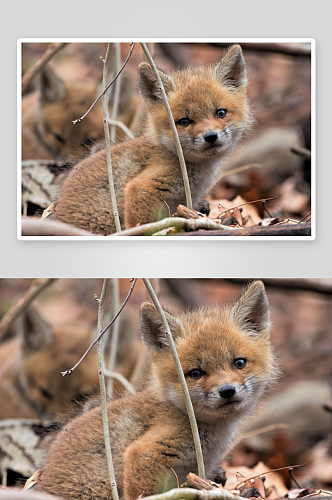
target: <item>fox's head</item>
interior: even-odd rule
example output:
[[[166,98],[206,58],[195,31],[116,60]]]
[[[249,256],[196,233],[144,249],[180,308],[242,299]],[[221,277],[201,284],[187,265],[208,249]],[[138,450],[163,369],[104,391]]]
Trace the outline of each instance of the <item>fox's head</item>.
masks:
[[[246,69],[241,47],[234,44],[215,66],[204,66],[181,70],[169,75],[158,69],[162,83],[164,87],[178,133],[184,156],[187,161],[198,162],[205,160],[219,160],[230,154],[243,134],[250,126],[252,119],[246,93]],[[154,72],[148,63],[140,63],[138,70],[138,88],[142,97],[147,103],[150,121],[154,134],[165,147],[176,154],[175,144],[162,98],[162,94]]]
[[[233,306],[202,308],[195,311],[184,313],[178,318],[165,311],[168,323],[174,339],[197,419],[203,421],[213,421],[233,414],[237,416],[244,414],[253,409],[265,389],[274,378],[276,373],[274,357],[270,343],[269,322],[269,306],[263,283],[257,280],[248,287]],[[184,399],[164,329],[157,311],[151,303],[145,303],[141,306],[140,325],[143,341],[150,351],[154,373],[152,383],[163,399],[167,398],[178,408],[185,411]]]
[[[99,92],[98,85],[94,83],[80,81],[64,82],[54,71],[51,66],[47,66],[40,74],[37,79],[36,84],[38,99],[38,119],[37,126],[40,139],[54,157],[59,160],[63,160],[69,155],[79,155],[95,142],[104,138],[104,131],[101,100],[99,100],[82,122],[73,125],[73,121],[83,116],[98,96]],[[130,80],[124,76],[122,80],[120,98],[117,119],[129,126],[134,110],[135,104],[134,100],[135,94],[133,86]],[[110,117],[114,98],[113,93],[109,97],[109,109]]]
[[[96,356],[91,352],[85,361],[68,377],[61,376],[61,372],[75,365],[90,343],[91,329],[84,330],[80,327],[52,327],[39,313],[36,309],[31,307],[20,319],[17,328],[20,344],[19,384],[23,395],[39,415],[44,418],[49,418],[59,414],[69,414],[79,408],[76,403],[81,403],[89,396],[98,393],[98,376]]]

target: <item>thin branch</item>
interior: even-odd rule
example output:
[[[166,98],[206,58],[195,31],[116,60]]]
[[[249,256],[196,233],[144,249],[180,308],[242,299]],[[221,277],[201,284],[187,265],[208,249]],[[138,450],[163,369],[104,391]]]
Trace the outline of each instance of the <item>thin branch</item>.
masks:
[[[72,122],[74,125],[79,123],[86,117],[96,104],[102,96],[106,93],[109,88],[119,76],[123,70],[127,63],[132,53],[135,46],[135,43],[131,43],[131,49],[125,61],[120,70],[115,76],[112,80],[103,90],[94,102],[87,111],[81,118],[77,119]]]
[[[134,139],[135,137],[133,133],[131,131],[123,122],[109,118],[108,119],[108,123],[111,125],[117,126],[118,127],[126,133],[130,139]]]
[[[301,468],[306,466],[307,465],[306,463],[304,464],[299,465],[287,466],[283,467],[274,469],[259,473],[259,474],[246,478],[242,481],[241,481],[236,485],[235,489],[238,489],[239,486],[244,483],[248,480],[251,480],[269,473],[278,471],[283,470],[291,469],[296,468]]]
[[[263,164],[257,163],[253,163],[251,164],[243,165],[243,166],[224,171],[225,172],[222,172],[218,178],[220,180],[227,176],[231,175],[247,170],[256,168],[256,169],[260,168],[264,168],[266,166]]]
[[[108,370],[113,373],[115,368],[115,363],[118,345],[119,329],[119,320],[114,322],[112,329],[111,347],[108,365]],[[118,309],[119,307],[119,283],[117,278],[113,278],[112,281],[111,311],[113,316]],[[113,397],[113,379],[112,377],[108,379],[107,388],[108,397],[111,398]]]
[[[117,208],[112,166],[111,153],[111,147],[109,129],[107,119],[108,121],[108,109],[107,96],[105,92],[102,98],[102,106],[104,129],[105,138],[106,146],[106,152],[108,173],[110,193],[111,197],[111,201],[113,214],[116,230],[116,232],[120,232],[121,228],[119,216]],[[108,66],[109,60],[112,44],[108,44],[105,58],[104,62],[103,75],[103,87],[106,88],[108,70]]]
[[[0,322],[0,339],[3,337],[9,328],[14,322],[19,315],[28,308],[28,307],[39,294],[52,283],[57,279],[55,278],[41,278],[33,280],[33,281],[30,287],[27,291],[9,310],[2,318]]]
[[[116,120],[118,111],[120,95],[121,83],[121,76],[120,74],[115,83],[114,94],[113,106],[112,111],[112,117],[111,115],[112,120]],[[118,72],[121,67],[121,62],[120,45],[117,41],[115,44],[114,42],[115,52],[115,71]],[[114,124],[111,128],[111,141],[112,145],[115,141],[115,137],[116,131]]]
[[[220,236],[224,237],[235,236],[239,237],[246,236],[271,236],[275,237],[286,236],[311,236],[311,223],[302,223],[300,224],[291,224],[268,226],[267,227],[259,226],[244,228],[236,228],[236,231],[231,231],[232,227],[224,228],[221,230],[211,230],[207,231],[203,230],[199,231],[187,232],[182,233],[182,236],[199,236],[197,237],[206,236],[211,237]]]
[[[67,45],[67,43],[53,43],[55,44],[50,44],[43,56],[39,58],[33,66],[27,71],[23,77],[22,82],[22,95],[30,83],[37,74],[43,70],[46,65],[56,53],[60,51],[63,47]]]
[[[166,317],[157,297],[148,279],[146,278],[142,278],[145,285],[150,295],[151,299],[161,318],[161,320],[167,336],[167,340],[170,348],[183,393],[190,423],[193,435],[198,467],[198,475],[203,478],[205,477],[204,463],[200,439],[196,420],[188,389],[182,368],[176,349],[172,334],[167,321]]]
[[[250,438],[254,436],[269,432],[276,429],[289,429],[291,426],[288,424],[281,423],[277,424],[273,424],[251,431],[242,434],[238,440],[235,442],[238,443],[243,440],[246,439]]]
[[[181,146],[176,128],[163,84],[158,71],[146,45],[147,44],[141,43],[141,46],[148,60],[151,67],[154,72],[160,88],[162,95],[162,97],[168,117],[173,135],[175,142],[177,152],[182,172],[186,198],[186,203],[188,208],[191,209],[193,208],[192,204],[192,200],[189,181],[187,170]]]
[[[101,399],[102,415],[104,437],[107,462],[112,495],[112,500],[119,500],[115,476],[110,442],[109,427],[107,408],[106,386],[103,372],[104,370],[103,351],[102,342],[102,338],[100,335],[97,345],[97,359],[100,390]],[[99,301],[98,316],[98,327],[97,325],[98,332],[102,332],[105,300],[110,280],[109,278],[105,278],[104,281],[101,296]]]
[[[96,235],[85,230],[71,226],[68,224],[60,221],[45,219],[44,220],[33,218],[27,217],[29,218],[22,218],[21,221],[22,227],[21,231],[22,236],[94,236],[95,238]]]
[[[186,219],[178,217],[164,218],[160,221],[135,227],[121,232],[122,233],[113,233],[112,236],[150,236],[157,232],[167,228],[173,227],[179,231],[193,231],[201,229],[212,230],[223,230],[238,231],[240,228],[226,226],[220,223],[215,222],[207,218],[193,219]]]
[[[311,57],[311,44],[301,45],[295,43],[255,42],[245,42],[241,44],[242,49],[248,50],[277,53],[283,54],[291,56],[300,56]],[[209,45],[221,47],[228,47],[229,43],[210,42]]]
[[[191,488],[180,488],[178,489],[173,489],[161,494],[153,495],[147,497],[143,497],[141,500],[203,500],[243,500],[243,497],[238,496],[233,494],[222,488],[218,488],[211,490],[199,490]]]
[[[117,372],[106,370],[108,369],[104,369],[104,373],[105,377],[107,377],[111,379],[115,379],[119,381],[131,394],[135,394],[136,392],[134,388],[130,382],[121,374]]]
[[[129,299],[132,293],[136,283],[137,279],[136,277],[133,281],[132,285],[128,294],[122,305],[117,313],[111,321],[91,344],[89,347],[77,363],[71,369],[64,371],[66,372],[61,372],[62,376],[66,376],[71,374],[80,364],[85,358],[94,346],[115,321],[125,306]]]
[[[290,148],[292,152],[302,157],[307,160],[311,160],[311,151],[305,148],[298,146],[294,146]]]

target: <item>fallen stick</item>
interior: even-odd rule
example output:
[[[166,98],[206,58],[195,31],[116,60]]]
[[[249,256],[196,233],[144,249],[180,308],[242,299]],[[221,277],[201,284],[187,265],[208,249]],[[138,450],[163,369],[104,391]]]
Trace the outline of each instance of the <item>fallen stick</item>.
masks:
[[[30,287],[27,291],[7,312],[2,318],[0,322],[0,339],[4,336],[8,329],[14,322],[21,313],[28,308],[28,307],[38,295],[57,278],[40,278],[33,281]]]
[[[302,223],[300,224],[291,224],[265,227],[259,226],[247,228],[241,228],[234,231],[229,227],[224,230],[194,231],[189,233],[183,233],[181,236],[229,236],[272,236],[276,237],[281,236],[311,236],[311,223]]]
[[[22,236],[96,236],[96,235],[87,231],[74,227],[62,222],[58,221],[49,220],[49,219],[42,220],[34,218],[22,218]]]

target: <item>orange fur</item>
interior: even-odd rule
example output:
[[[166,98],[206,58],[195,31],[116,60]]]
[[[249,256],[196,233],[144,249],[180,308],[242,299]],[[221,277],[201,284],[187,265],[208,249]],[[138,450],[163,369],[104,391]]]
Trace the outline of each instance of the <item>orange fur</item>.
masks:
[[[194,208],[199,209],[204,197],[216,182],[223,160],[231,153],[246,130],[250,127],[252,120],[246,93],[246,78],[245,63],[240,46],[234,45],[216,65],[191,68],[168,75],[159,70],[177,129],[186,163]],[[138,85],[140,93],[146,103],[148,116],[143,136],[111,147],[112,164],[119,217],[122,227],[128,228],[168,216],[168,206],[173,214],[180,203],[186,204],[183,180],[173,137],[158,85],[149,64],[141,63],[138,69]],[[104,236],[116,231],[111,206],[106,156],[106,151],[102,150],[77,164],[64,182],[56,207],[54,218]],[[225,111],[225,117],[217,114]]]
[[[255,282],[247,289],[233,306],[205,308],[183,314],[178,318],[165,311],[174,338],[194,408],[201,440],[207,478],[212,478],[216,467],[229,451],[240,424],[244,417],[253,410],[265,389],[269,387],[276,374],[275,363],[269,340],[269,311],[263,283]],[[108,404],[109,429],[116,478],[120,499],[132,500],[176,487],[176,478],[173,469],[181,485],[189,472],[198,472],[191,430],[178,377],[176,373],[163,326],[158,313],[151,303],[143,303],[140,313],[140,327],[143,340],[150,353],[152,365],[149,388],[132,396]],[[111,498],[100,407],[75,418],[62,430],[51,446],[43,466],[39,490],[59,495],[65,499],[105,500]],[[235,366],[239,358],[246,359],[246,364],[241,369]],[[195,371],[200,373],[198,377],[194,376]]]

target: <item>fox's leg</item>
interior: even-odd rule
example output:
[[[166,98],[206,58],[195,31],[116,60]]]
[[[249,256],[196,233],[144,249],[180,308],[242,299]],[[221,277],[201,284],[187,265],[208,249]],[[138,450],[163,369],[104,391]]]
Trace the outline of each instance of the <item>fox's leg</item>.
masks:
[[[144,437],[134,442],[126,451],[124,457],[124,494],[125,500],[135,500],[141,495],[144,497],[150,495],[167,491],[177,486],[176,476],[171,469],[176,467],[180,461],[182,454],[181,438],[168,438],[158,437],[157,441],[153,440],[151,434],[147,433]],[[154,432],[154,439],[156,438]]]
[[[141,173],[131,181],[128,184],[125,189],[125,222],[126,228],[135,227],[138,223],[143,224],[155,221],[169,216],[169,211],[168,207],[171,203],[173,192],[174,179],[172,175],[166,177],[163,169],[153,168],[148,168]]]

